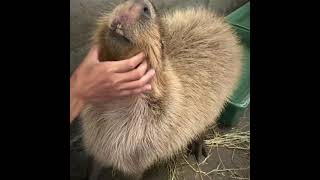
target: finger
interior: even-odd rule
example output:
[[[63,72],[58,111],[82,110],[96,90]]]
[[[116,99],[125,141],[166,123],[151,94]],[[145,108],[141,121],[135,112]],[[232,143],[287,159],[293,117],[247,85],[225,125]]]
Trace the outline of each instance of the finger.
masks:
[[[89,53],[91,57],[96,57],[98,60],[98,51],[99,49],[97,45],[93,45],[92,48],[91,48]]]
[[[98,57],[98,52],[99,50],[97,45],[93,45],[89,51],[87,55],[86,60],[88,62],[99,62]]]
[[[145,74],[147,70],[147,63],[146,61],[142,61],[144,62],[142,63],[135,69],[125,73],[119,73],[115,74],[115,79],[116,77],[119,83],[124,82],[126,82],[138,80],[142,78]]]
[[[124,90],[119,93],[120,96],[127,96],[139,94],[144,92],[147,91],[151,90],[152,88],[150,84],[146,85],[144,87],[131,90]]]
[[[149,70],[141,79],[134,81],[124,83],[119,86],[119,87],[120,90],[124,90],[140,88],[144,86],[149,82],[150,82],[153,77],[154,77],[155,73],[156,72],[152,69],[153,70]]]
[[[124,60],[115,61],[101,62],[107,64],[107,66],[111,68],[112,70],[112,72],[123,73],[123,72],[127,72],[134,69],[145,59],[145,55],[142,53],[140,53],[128,59]]]

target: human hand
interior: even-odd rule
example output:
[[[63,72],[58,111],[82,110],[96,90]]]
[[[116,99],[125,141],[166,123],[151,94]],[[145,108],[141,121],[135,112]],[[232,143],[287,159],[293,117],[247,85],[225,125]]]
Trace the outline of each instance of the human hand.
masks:
[[[150,82],[156,72],[152,69],[147,71],[147,64],[144,55],[141,53],[131,58],[125,60],[100,62],[98,59],[98,47],[93,47],[88,54],[81,65],[77,69],[72,76],[70,80],[70,122],[72,122],[76,116],[80,113],[84,106],[89,103],[104,103],[114,98],[124,96],[139,94],[152,89]]]
[[[147,73],[147,63],[144,54],[141,53],[131,58],[125,60],[115,61],[110,61],[100,62],[98,59],[98,47],[93,47],[85,58],[83,62],[74,73],[71,78],[71,82],[72,90],[75,96],[76,96],[86,103],[93,103],[106,102],[111,99],[116,97],[132,95],[142,93],[148,90],[151,90],[151,86],[150,82],[155,73],[154,70],[149,70]]]

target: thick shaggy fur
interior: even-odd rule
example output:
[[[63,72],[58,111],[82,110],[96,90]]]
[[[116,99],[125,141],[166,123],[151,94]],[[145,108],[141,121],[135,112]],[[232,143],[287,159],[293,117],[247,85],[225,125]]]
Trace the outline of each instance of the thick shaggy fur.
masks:
[[[101,58],[107,59],[111,57],[120,59],[131,55],[141,50],[149,56],[148,64],[156,70],[156,76],[153,82],[153,91],[142,95],[119,98],[101,105],[89,104],[81,115],[84,134],[84,141],[86,149],[98,161],[106,166],[112,166],[130,175],[139,175],[159,160],[166,160],[183,148],[200,134],[204,132],[208,126],[214,123],[222,110],[228,98],[232,93],[240,76],[241,68],[241,50],[236,37],[227,23],[223,19],[204,9],[194,9],[178,10],[172,13],[157,17],[155,10],[152,19],[147,26],[141,26],[143,33],[135,26],[130,37],[134,44],[130,45],[114,42],[106,36],[113,14],[108,14],[101,19],[94,39],[99,45],[102,52]]]

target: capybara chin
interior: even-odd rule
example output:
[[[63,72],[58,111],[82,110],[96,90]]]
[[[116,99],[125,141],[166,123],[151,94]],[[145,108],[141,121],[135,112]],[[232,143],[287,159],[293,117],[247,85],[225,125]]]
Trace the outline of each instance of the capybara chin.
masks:
[[[84,137],[84,143],[87,151],[99,162],[105,166],[112,166],[128,175],[140,177],[143,172],[158,161],[166,160],[176,154],[206,130],[208,126],[215,123],[225,104],[236,86],[241,74],[241,65],[242,52],[236,36],[229,25],[220,17],[202,8],[192,8],[181,10],[177,10],[171,13],[159,15],[150,0],[128,0],[116,7],[112,12],[108,13],[99,19],[98,25],[93,39],[100,49],[99,59],[112,61],[128,58],[142,51],[147,55],[148,66],[156,70],[156,75],[152,82],[153,91],[139,95],[118,98],[102,104],[88,104],[81,115]]]

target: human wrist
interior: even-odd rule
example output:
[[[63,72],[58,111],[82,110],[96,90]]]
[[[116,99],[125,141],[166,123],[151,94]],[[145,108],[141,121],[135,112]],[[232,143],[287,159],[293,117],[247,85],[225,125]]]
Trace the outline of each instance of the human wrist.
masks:
[[[77,91],[77,87],[75,87],[75,80],[76,79],[72,78],[70,80],[70,122],[71,122],[79,115],[83,108],[84,108],[85,104],[84,98],[82,98],[80,94]]]

